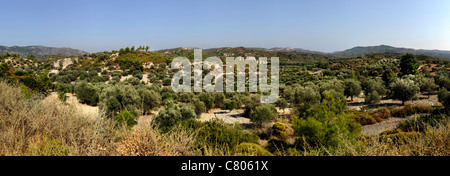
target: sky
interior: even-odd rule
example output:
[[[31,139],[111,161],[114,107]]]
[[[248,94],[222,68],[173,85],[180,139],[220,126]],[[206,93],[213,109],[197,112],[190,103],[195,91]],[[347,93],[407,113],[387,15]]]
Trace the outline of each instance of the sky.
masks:
[[[262,47],[266,48],[281,47],[301,48],[310,50],[326,52],[340,51],[357,46],[387,45],[410,48],[450,50],[450,1],[446,0],[295,0],[279,0],[275,1],[261,0],[191,0],[187,1],[171,0],[154,1],[146,0],[20,0],[1,0],[0,21],[0,45],[14,46],[43,45],[53,47],[69,47],[90,52],[110,51],[131,46],[149,45],[151,50],[185,47],[215,48],[220,47]]]

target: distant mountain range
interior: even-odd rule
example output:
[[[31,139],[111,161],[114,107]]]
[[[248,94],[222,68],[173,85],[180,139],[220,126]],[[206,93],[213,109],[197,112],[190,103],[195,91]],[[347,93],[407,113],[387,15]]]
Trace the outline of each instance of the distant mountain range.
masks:
[[[321,54],[325,54],[327,53],[317,51],[313,51],[300,48],[285,48],[279,47],[275,47],[273,48],[250,48],[252,49],[264,51],[275,52],[295,52],[306,53]]]
[[[364,47],[360,46],[352,48],[347,50],[328,53],[317,51],[313,51],[300,48],[284,48],[280,47],[268,48],[242,47],[238,47],[234,48],[230,47],[216,48],[205,49],[205,51],[226,52],[234,52],[239,51],[235,54],[243,54],[239,52],[244,52],[261,51],[267,53],[279,52],[286,53],[299,53],[314,54],[316,58],[318,54],[324,57],[349,58],[364,56],[369,54],[384,53],[398,53],[402,54],[411,53],[417,55],[426,55],[443,59],[450,60],[450,51],[436,50],[429,50],[417,49],[394,47],[386,45],[380,45],[378,46],[368,46]],[[75,49],[69,48],[60,48],[41,46],[15,46],[9,47],[0,45],[0,54],[8,52],[11,53],[19,53],[22,57],[26,57],[27,55],[32,54],[38,57],[49,55],[61,54],[66,55],[72,55],[87,54],[87,52]],[[175,49],[159,50],[162,51],[179,50],[180,48],[173,48]],[[189,48],[181,48],[183,50],[191,50],[196,47],[191,47]]]
[[[15,46],[9,47],[0,45],[0,54],[7,53],[16,53],[20,54],[21,57],[26,57],[30,54],[37,56],[35,57],[39,57],[47,55],[54,55],[59,54],[68,55],[72,55],[87,54],[87,52],[75,49],[65,47],[63,48],[50,47],[42,46]]]
[[[327,53],[341,58],[349,58],[367,55],[369,54],[382,53],[397,53],[404,54],[409,53],[417,55],[426,55],[439,58],[444,59],[450,60],[450,51],[436,50],[411,49],[409,48],[399,48],[386,45],[379,45],[381,46],[354,47],[354,48],[343,51],[334,52],[332,53]]]
[[[450,60],[450,51],[436,50],[430,50],[416,49],[406,48],[394,47],[386,45],[380,45],[378,46],[368,46],[364,47],[360,46],[349,49],[343,51],[339,51],[328,53],[317,51],[306,50],[301,48],[283,48],[279,47],[271,48],[251,48],[256,50],[272,52],[292,52],[307,53],[318,54],[329,55],[334,56],[340,58],[352,58],[371,54],[382,53],[397,53],[402,54],[411,53],[417,55],[426,55],[434,57],[443,59]]]

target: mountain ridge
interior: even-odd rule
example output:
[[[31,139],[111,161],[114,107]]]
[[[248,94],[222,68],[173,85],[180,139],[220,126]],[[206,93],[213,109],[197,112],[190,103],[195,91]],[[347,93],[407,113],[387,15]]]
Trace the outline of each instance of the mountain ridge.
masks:
[[[366,55],[380,53],[380,54],[387,53],[397,53],[402,54],[411,53],[417,55],[427,55],[433,57],[450,60],[450,51],[444,50],[432,49],[434,50],[421,49],[417,49],[398,47],[391,46],[382,44],[384,45],[368,46],[358,46],[342,51],[328,52],[314,51],[301,48],[281,47],[264,48],[260,47],[231,47],[209,48],[203,50],[207,51],[218,50],[223,50],[241,48],[245,48],[250,50],[266,52],[271,52],[298,53],[315,54],[326,55],[331,57],[344,58],[351,58],[364,56]],[[4,46],[0,45],[0,54],[7,53],[17,53],[24,57],[29,56],[27,55],[32,54],[39,58],[48,55],[55,55],[59,54],[68,55],[73,55],[88,54],[90,53],[80,50],[67,47],[49,47],[41,45],[19,46]],[[199,47],[184,47],[186,48],[178,47],[187,50],[191,50]],[[172,48],[170,49],[162,49],[156,51],[172,50],[178,48]]]
[[[444,59],[450,60],[450,51],[443,50],[439,50],[433,49],[435,50],[417,49],[399,47],[395,47],[387,45],[379,45],[377,46],[361,46],[353,47],[353,48],[342,51],[338,51],[330,53],[327,53],[338,57],[345,58],[349,58],[362,56],[370,54],[383,53],[397,53],[404,54],[409,53],[417,55],[426,55],[439,58]]]
[[[0,45],[0,54],[7,53],[16,53],[21,55],[19,56],[25,57],[31,54],[35,55],[37,57],[42,57],[48,55],[55,55],[59,54],[68,55],[74,55],[87,54],[89,53],[81,50],[80,50],[67,47],[49,47],[41,45],[20,46],[6,46]]]

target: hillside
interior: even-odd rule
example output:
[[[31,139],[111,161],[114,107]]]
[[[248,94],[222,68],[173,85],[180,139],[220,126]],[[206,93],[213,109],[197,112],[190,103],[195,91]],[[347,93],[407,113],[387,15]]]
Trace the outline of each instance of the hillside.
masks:
[[[277,48],[268,49],[262,48],[231,47],[223,47],[217,48],[203,49],[203,57],[217,56],[222,59],[226,57],[235,57],[240,56],[247,57],[245,56],[264,57],[279,57],[282,64],[285,63],[293,64],[298,63],[314,63],[320,61],[326,61],[336,59],[337,57],[323,53],[310,51],[301,49]],[[183,48],[179,47],[179,48],[168,49],[156,51],[158,53],[163,54],[172,58],[176,57],[181,56],[189,58],[193,58],[194,50],[196,48]]]
[[[399,48],[386,45],[382,45],[378,46],[356,47],[343,51],[339,51],[331,53],[330,54],[338,57],[347,58],[357,57],[366,55],[370,54],[381,53],[398,53],[402,54],[411,53],[417,55],[426,55],[439,58],[444,59],[450,60],[450,51],[434,50],[413,49],[407,48]]]
[[[42,57],[46,55],[55,55],[59,54],[66,55],[74,55],[87,54],[87,52],[75,49],[69,48],[63,47],[65,48],[48,47],[39,45],[37,46],[14,46],[10,47],[6,46],[1,46],[0,44],[0,54],[7,53],[17,53],[21,55],[19,56],[25,57],[31,54],[35,55],[37,57]]]

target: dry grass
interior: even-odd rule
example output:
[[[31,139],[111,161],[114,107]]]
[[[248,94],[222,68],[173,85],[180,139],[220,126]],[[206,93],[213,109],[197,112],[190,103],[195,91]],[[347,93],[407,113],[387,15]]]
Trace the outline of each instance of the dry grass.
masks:
[[[76,108],[58,103],[48,103],[44,104],[39,100],[32,100],[24,98],[20,93],[19,89],[0,81],[0,155],[113,155],[115,151],[113,146],[114,142],[120,138],[123,132],[120,128],[116,128],[114,122],[101,117],[97,120],[93,120],[85,115],[78,113]]]
[[[118,154],[124,156],[182,156],[197,155],[194,149],[195,143],[196,133],[191,132],[180,128],[173,130],[171,132],[164,134],[159,133],[159,131],[153,128],[143,127],[135,130],[125,137],[122,141],[118,143],[117,148]]]

